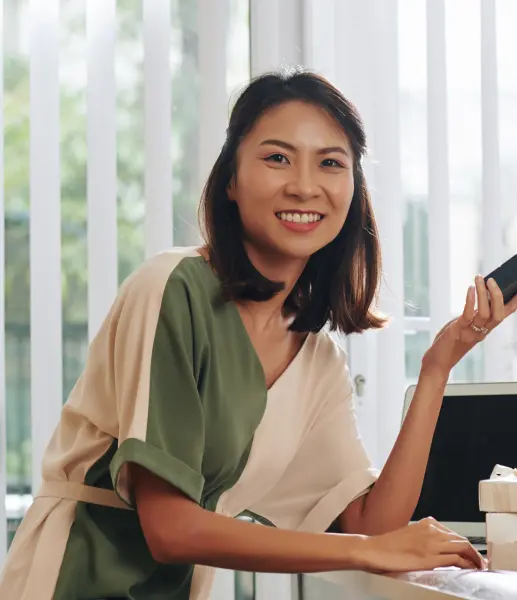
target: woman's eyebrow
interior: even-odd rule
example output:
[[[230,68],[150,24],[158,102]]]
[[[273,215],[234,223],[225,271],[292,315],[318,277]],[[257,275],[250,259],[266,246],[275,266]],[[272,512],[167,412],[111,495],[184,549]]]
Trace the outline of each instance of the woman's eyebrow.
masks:
[[[297,148],[293,145],[287,142],[277,139],[266,139],[260,143],[260,146],[267,145],[275,145],[283,148],[288,150],[296,152]],[[345,148],[341,146],[331,146],[318,149],[317,154],[325,154],[335,152],[341,153],[349,158],[349,154]]]

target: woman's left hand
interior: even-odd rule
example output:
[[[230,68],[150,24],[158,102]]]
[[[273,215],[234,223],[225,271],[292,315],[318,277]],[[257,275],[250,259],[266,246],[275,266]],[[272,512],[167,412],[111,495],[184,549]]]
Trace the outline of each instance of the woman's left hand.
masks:
[[[505,305],[500,288],[493,279],[489,279],[486,286],[483,277],[477,276],[475,282],[475,286],[469,287],[464,310],[461,316],[447,323],[437,335],[432,345],[427,351],[422,360],[422,369],[437,370],[447,375],[454,366],[476,345],[481,341],[496,327],[509,316],[517,310],[517,295]]]

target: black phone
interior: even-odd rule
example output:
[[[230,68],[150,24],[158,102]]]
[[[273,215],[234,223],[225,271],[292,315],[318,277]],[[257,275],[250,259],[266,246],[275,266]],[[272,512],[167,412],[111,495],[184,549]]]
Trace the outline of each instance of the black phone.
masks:
[[[502,291],[504,302],[506,305],[517,293],[517,255],[515,255],[485,277],[485,284],[490,278],[494,279]]]

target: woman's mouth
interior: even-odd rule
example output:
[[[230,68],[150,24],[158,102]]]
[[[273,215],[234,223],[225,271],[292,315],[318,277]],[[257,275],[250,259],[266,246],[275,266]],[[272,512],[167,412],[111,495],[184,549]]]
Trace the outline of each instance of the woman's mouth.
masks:
[[[277,218],[285,228],[289,229],[289,230],[301,233],[311,232],[319,226],[324,217],[322,214],[314,212],[285,212],[284,211],[275,213]]]
[[[276,212],[276,217],[285,222],[300,223],[306,224],[320,221],[324,217],[320,213],[304,212]]]

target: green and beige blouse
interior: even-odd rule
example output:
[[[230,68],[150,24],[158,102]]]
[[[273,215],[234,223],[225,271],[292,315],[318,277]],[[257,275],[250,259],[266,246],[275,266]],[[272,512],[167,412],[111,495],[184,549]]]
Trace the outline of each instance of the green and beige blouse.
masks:
[[[370,463],[357,430],[346,353],[324,332],[309,334],[294,361],[268,391],[263,371],[234,302],[220,303],[220,282],[204,259],[191,249],[173,249],[149,260],[125,281],[113,306],[90,347],[84,371],[63,408],[61,420],[47,448],[43,463],[43,484],[16,535],[0,578],[0,598],[22,600],[90,600],[101,598],[204,600],[209,597],[213,568],[182,564],[158,565],[149,553],[134,506],[127,466],[133,461],[164,479],[205,508],[233,518],[248,511],[279,528],[323,533],[350,502],[368,490],[378,475]]]

